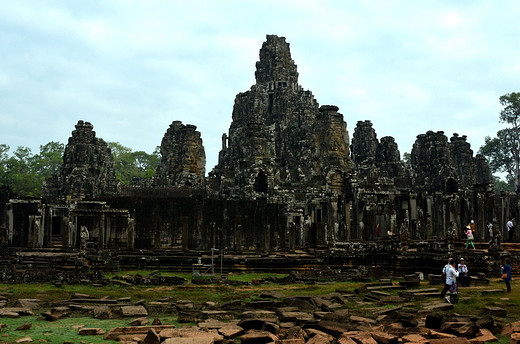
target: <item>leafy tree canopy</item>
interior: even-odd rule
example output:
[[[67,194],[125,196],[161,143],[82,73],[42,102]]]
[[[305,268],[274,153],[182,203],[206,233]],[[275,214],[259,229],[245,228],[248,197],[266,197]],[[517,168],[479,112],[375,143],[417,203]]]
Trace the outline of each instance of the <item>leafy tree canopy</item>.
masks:
[[[42,184],[45,179],[58,174],[63,162],[64,144],[57,142],[50,142],[44,145],[41,145],[39,154],[32,154],[31,149],[26,147],[17,147],[17,149],[11,152],[9,146],[5,144],[0,144],[0,185],[4,185],[12,188],[14,194],[23,197],[41,197]],[[113,153],[116,175],[119,181],[124,184],[129,184],[133,178],[141,178],[148,179],[152,178],[159,163],[160,157],[158,148],[151,154],[141,151],[134,152],[129,148],[123,146],[116,142],[108,143]]]
[[[122,184],[129,184],[135,178],[151,179],[154,175],[160,160],[159,147],[150,155],[143,151],[136,151],[134,152],[129,148],[122,145],[118,142],[108,142],[108,145],[112,152],[114,159],[115,168],[116,172],[116,176]]]
[[[495,138],[486,137],[484,145],[478,151],[487,158],[489,162],[492,173],[506,173],[506,183],[500,183],[500,190],[497,190],[497,183],[495,183],[495,191],[507,191],[513,186],[511,191],[516,190],[517,194],[520,190],[520,97],[520,93],[513,92],[504,95],[499,98],[501,105],[505,107],[500,111],[500,122],[509,126],[498,131]]]
[[[0,184],[11,187],[14,193],[20,196],[33,197],[39,197],[41,194],[41,189],[43,180],[51,176],[57,172],[62,164],[64,144],[56,142],[50,142],[45,145],[40,146],[40,154],[33,155],[30,148],[20,146],[10,155],[8,154],[10,147],[5,144],[0,144]]]

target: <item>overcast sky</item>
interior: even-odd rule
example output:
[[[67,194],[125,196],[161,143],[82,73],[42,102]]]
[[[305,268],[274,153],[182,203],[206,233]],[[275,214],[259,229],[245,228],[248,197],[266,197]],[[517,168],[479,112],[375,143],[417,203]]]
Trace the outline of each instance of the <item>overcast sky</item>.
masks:
[[[35,155],[40,146],[51,141],[66,143],[78,120],[90,121],[99,138],[150,153],[159,145],[169,125],[175,120],[196,125],[202,136],[207,158],[207,174],[217,162],[222,133],[228,132],[235,95],[248,90],[254,83],[255,64],[267,33],[282,36],[290,43],[292,57],[298,67],[300,86],[312,92],[320,105],[337,105],[344,117],[351,138],[357,121],[371,119],[379,138],[393,135],[401,153],[410,152],[416,136],[429,130],[444,131],[448,138],[455,132],[467,136],[475,155],[487,135],[493,136],[503,125],[498,122],[500,107],[498,97],[506,93],[519,91],[520,71],[520,1],[303,1],[264,0],[260,1],[116,1],[0,1],[0,142],[11,146],[11,152],[18,146],[30,147]]]

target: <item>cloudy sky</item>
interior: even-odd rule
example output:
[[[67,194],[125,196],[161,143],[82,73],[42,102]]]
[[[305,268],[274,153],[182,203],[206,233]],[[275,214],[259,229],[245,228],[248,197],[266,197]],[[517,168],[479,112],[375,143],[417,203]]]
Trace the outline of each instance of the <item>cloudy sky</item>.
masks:
[[[207,158],[207,173],[217,162],[222,133],[228,132],[235,95],[248,90],[254,83],[255,63],[266,34],[283,35],[290,44],[292,57],[298,67],[300,85],[312,92],[320,105],[337,105],[344,116],[351,137],[357,120],[371,120],[379,137],[394,136],[401,152],[410,152],[416,136],[429,130],[442,131],[449,137],[455,132],[467,136],[475,153],[483,143],[486,135],[493,136],[503,125],[498,122],[499,95],[519,91],[520,71],[520,1],[325,1],[285,0],[241,1],[147,1],[115,0],[91,1],[20,1],[0,1],[0,142],[9,145],[12,151],[18,146],[30,147],[34,153],[39,153],[39,146],[51,141],[66,142],[79,119],[93,123],[98,137],[150,153],[158,146],[170,123],[175,120],[196,125],[202,134]]]

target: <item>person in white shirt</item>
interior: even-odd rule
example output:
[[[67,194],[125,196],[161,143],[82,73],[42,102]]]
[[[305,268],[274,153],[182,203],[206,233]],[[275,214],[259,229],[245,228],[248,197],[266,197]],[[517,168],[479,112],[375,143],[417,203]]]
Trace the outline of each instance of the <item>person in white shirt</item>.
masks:
[[[513,242],[513,240],[515,229],[514,224],[510,218],[509,220],[506,224],[506,225],[508,232],[508,240],[509,242]]]
[[[455,269],[456,261],[455,259],[451,259],[449,265],[446,265],[445,270],[446,276],[446,280],[445,285],[443,289],[440,294],[441,298],[445,298],[448,303],[452,303],[455,299],[450,297],[445,296],[447,292],[447,291],[452,289],[456,291],[457,287],[456,280],[459,275],[459,272]],[[453,296],[453,292],[452,290],[452,294]]]

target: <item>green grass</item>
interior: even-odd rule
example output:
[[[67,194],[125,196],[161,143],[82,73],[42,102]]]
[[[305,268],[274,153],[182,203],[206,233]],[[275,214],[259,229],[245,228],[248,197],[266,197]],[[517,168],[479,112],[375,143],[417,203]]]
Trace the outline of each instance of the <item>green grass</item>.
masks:
[[[78,333],[79,329],[74,326],[81,326],[85,328],[101,328],[107,332],[111,329],[116,327],[129,326],[130,319],[118,319],[100,320],[89,317],[76,317],[64,318],[54,322],[50,322],[39,319],[37,315],[18,318],[2,318],[1,322],[7,325],[7,329],[4,329],[0,335],[7,334],[7,337],[0,337],[0,342],[14,343],[18,339],[30,336],[34,342],[43,342],[62,343],[65,341],[72,341],[76,343],[83,341],[90,343],[118,343],[115,341],[103,340],[103,335],[91,336],[83,336]],[[169,316],[167,317],[159,317],[163,324],[172,324],[180,326],[176,321],[176,317]],[[26,323],[31,323],[32,327],[27,330],[16,330],[17,327]]]

